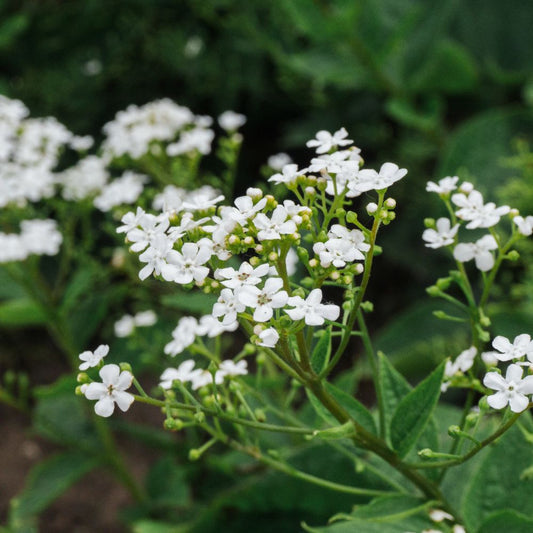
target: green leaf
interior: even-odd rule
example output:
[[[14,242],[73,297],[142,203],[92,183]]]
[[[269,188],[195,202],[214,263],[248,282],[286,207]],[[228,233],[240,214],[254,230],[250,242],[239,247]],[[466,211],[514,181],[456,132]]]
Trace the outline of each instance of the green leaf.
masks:
[[[477,68],[474,60],[468,52],[466,48],[455,42],[447,40],[443,40],[436,46],[434,51],[414,74],[409,81],[412,90],[424,93],[430,92],[453,93],[460,93],[472,90],[477,84],[478,77]]]
[[[92,292],[94,287],[95,281],[97,274],[94,265],[90,264],[79,269],[72,277],[69,281],[64,293],[61,305],[61,311],[67,313],[76,306],[79,300]]]
[[[429,421],[439,398],[441,385],[444,372],[445,362],[442,362],[436,370],[403,398],[398,405],[392,418],[390,428],[390,435],[392,446],[398,453],[403,458],[415,444]]]
[[[178,465],[171,456],[166,456],[156,462],[154,466],[150,469],[146,482],[147,492],[151,499],[151,503],[158,507],[187,507],[190,503],[190,493],[183,468]]]
[[[10,515],[10,520],[13,525],[22,524],[35,515],[41,512],[74,483],[98,464],[98,460],[94,457],[90,457],[78,451],[69,451],[57,455],[38,464],[30,473],[23,491],[13,500]]]
[[[161,302],[165,305],[188,313],[197,314],[205,314],[211,312],[213,305],[216,301],[216,297],[212,295],[199,292],[178,292],[180,293],[164,295],[161,299]]]
[[[191,526],[187,524],[183,525],[177,525],[169,523],[162,522],[150,520],[141,520],[134,523],[132,529],[133,533],[191,533]]]
[[[40,307],[30,299],[26,298],[17,298],[0,303],[0,326],[9,327],[19,327],[41,325],[45,324],[47,320],[46,316]]]
[[[428,506],[428,502],[420,498],[409,495],[393,495],[376,498],[367,505],[355,509],[350,516],[378,522],[383,522],[392,521],[398,518],[398,514],[405,518],[405,514],[417,514],[424,508]]]
[[[386,522],[370,521],[359,518],[351,518],[345,522],[332,524],[328,526],[313,528],[303,524],[302,525],[305,531],[312,533],[405,533],[408,531],[414,531],[418,532],[431,528],[432,524],[426,517],[420,516],[413,516],[390,523]]]
[[[36,401],[34,416],[34,427],[42,435],[53,441],[63,445],[70,445],[85,449],[90,452],[99,452],[99,443],[84,407],[90,408],[85,399],[75,396],[74,391],[77,383],[73,377],[63,377],[51,385],[38,387],[34,390]]]
[[[518,428],[514,426],[486,450],[477,470],[470,478],[470,482],[465,494],[462,507],[462,514],[469,529],[475,530],[492,514],[497,511],[512,510],[523,513],[533,519],[532,511],[533,479],[521,479],[521,473],[533,462],[533,447],[524,437]]]
[[[0,50],[9,48],[21,33],[25,30],[29,23],[29,16],[25,13],[19,13],[4,19],[0,27]]]
[[[321,331],[324,333],[320,337],[311,355],[311,365],[315,373],[320,374],[326,367],[329,362],[331,354],[331,327]]]
[[[503,532],[508,533],[523,533],[533,531],[533,518],[511,511],[507,510],[492,514],[482,524],[477,532],[478,533],[499,533]]]
[[[21,298],[21,297],[25,296],[25,292],[23,288],[18,283],[14,281],[8,273],[6,269],[0,266],[0,298],[5,299]]]
[[[499,109],[485,112],[468,121],[464,122],[450,137],[442,153],[436,174],[438,176],[461,174],[464,179],[475,180],[477,186],[482,192],[496,189],[504,183],[506,179],[516,175],[516,170],[505,166],[503,159],[512,155],[512,140],[519,137],[529,138],[533,137],[533,113],[519,109]]]
[[[389,428],[394,413],[399,403],[412,389],[410,385],[402,375],[396,370],[387,357],[382,352],[378,352],[378,369],[380,378],[381,392],[384,412],[385,428]]]
[[[326,385],[326,389],[349,414],[355,420],[368,431],[377,435],[377,431],[374,419],[369,410],[361,403],[352,396],[331,384],[327,383]]]

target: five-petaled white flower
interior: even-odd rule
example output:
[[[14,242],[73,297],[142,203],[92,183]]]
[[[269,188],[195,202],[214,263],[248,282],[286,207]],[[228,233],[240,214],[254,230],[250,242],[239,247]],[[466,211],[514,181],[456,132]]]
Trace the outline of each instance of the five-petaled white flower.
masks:
[[[173,380],[179,381],[183,383],[192,381],[195,377],[200,374],[203,370],[194,368],[195,364],[194,360],[188,359],[181,363],[178,368],[168,368],[161,374],[159,386],[165,389],[171,389]]]
[[[168,251],[167,260],[170,265],[174,267],[172,280],[180,284],[186,284],[190,283],[194,280],[198,283],[202,283],[209,272],[209,267],[202,266],[211,258],[212,253],[208,246],[200,246],[196,243],[188,242],[182,246],[181,253],[174,250]]]
[[[276,345],[279,339],[279,334],[275,328],[271,327],[270,328],[258,330],[259,331],[254,330],[258,336],[257,344],[260,346],[272,348]]]
[[[322,290],[317,288],[312,290],[305,300],[299,296],[289,297],[287,303],[295,309],[285,309],[285,312],[294,320],[299,320],[304,319],[307,325],[315,326],[324,324],[325,319],[330,320],[336,320],[340,314],[340,310],[339,306],[332,304],[322,304]]]
[[[99,345],[93,352],[89,351],[85,351],[80,354],[79,355],[80,360],[83,361],[79,366],[79,370],[84,371],[89,368],[97,366],[109,352],[109,345]]]
[[[452,202],[461,208],[455,214],[463,220],[469,221],[466,227],[467,229],[484,228],[492,227],[498,223],[502,215],[509,213],[510,209],[509,206],[502,206],[498,207],[492,202],[484,204],[482,195],[478,190],[473,190],[467,195],[460,193],[452,195]]]
[[[388,162],[383,164],[378,173],[373,169],[364,169],[359,171],[358,178],[357,189],[362,192],[365,192],[371,190],[381,190],[387,188],[397,181],[403,178],[407,174],[407,170],[403,168],[399,168],[396,164]]]
[[[431,181],[427,182],[426,191],[431,192],[435,192],[439,194],[447,194],[456,189],[456,184],[459,179],[456,175],[452,177],[447,177],[443,178],[436,183]]]
[[[231,376],[248,375],[247,365],[247,361],[243,359],[236,363],[232,360],[224,360],[220,363],[219,368],[220,372],[225,376]]]
[[[528,407],[529,401],[526,395],[533,394],[533,376],[527,376],[522,380],[523,369],[519,365],[511,364],[507,369],[505,379],[498,372],[490,372],[485,375],[483,382],[486,387],[497,391],[496,393],[488,396],[487,401],[490,406],[495,409],[501,409],[509,404],[511,411],[518,413],[523,411]]]
[[[114,411],[115,402],[122,411],[127,411],[134,400],[134,396],[126,391],[131,385],[133,380],[133,376],[130,372],[126,371],[121,372],[119,366],[115,364],[110,364],[103,366],[99,373],[103,383],[93,382],[87,385],[83,390],[85,397],[90,400],[98,400],[94,407],[95,413],[100,416],[105,417],[111,416]]]
[[[259,284],[264,276],[268,274],[270,268],[268,264],[263,264],[259,265],[255,268],[251,266],[248,262],[243,262],[240,266],[238,271],[231,267],[215,270],[215,277],[218,279],[222,279],[221,284],[228,288],[235,289],[244,285],[255,285]]]

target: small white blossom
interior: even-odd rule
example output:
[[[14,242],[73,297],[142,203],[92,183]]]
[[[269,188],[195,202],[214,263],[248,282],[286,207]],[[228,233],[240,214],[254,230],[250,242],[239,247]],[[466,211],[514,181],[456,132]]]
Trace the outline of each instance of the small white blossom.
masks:
[[[263,277],[267,275],[269,271],[269,264],[261,264],[254,268],[247,262],[243,262],[240,266],[238,271],[231,267],[215,270],[215,278],[223,280],[221,282],[224,286],[232,289],[236,289],[245,285],[257,285],[261,282]]]
[[[285,309],[285,312],[294,320],[299,320],[304,319],[307,325],[315,326],[324,324],[325,319],[330,320],[336,320],[340,314],[340,310],[339,306],[331,304],[322,304],[322,290],[317,288],[312,290],[305,300],[299,296],[289,297],[287,303],[295,309]]]
[[[230,288],[226,288],[221,291],[218,301],[214,304],[212,312],[213,316],[217,318],[222,318],[222,324],[227,325],[235,323],[237,319],[237,313],[243,312],[246,306],[238,298],[236,294]]]
[[[92,382],[86,387],[83,392],[87,399],[94,400],[98,400],[94,408],[96,414],[103,417],[109,417],[114,411],[115,402],[122,411],[127,411],[135,399],[132,394],[125,392],[131,385],[133,380],[133,376],[130,372],[126,371],[121,372],[119,366],[115,364],[110,364],[103,366],[99,373],[103,383]]]
[[[263,329],[257,333],[259,340],[257,343],[260,346],[272,348],[276,345],[279,339],[279,334],[275,328],[271,327],[266,329]]]
[[[477,349],[473,346],[468,349],[461,352],[453,362],[448,360],[446,364],[444,373],[445,377],[450,378],[459,372],[463,373],[468,371],[472,367],[477,353]]]
[[[178,368],[168,368],[161,374],[159,386],[165,389],[171,389],[173,380],[179,381],[183,383],[190,382],[198,375],[202,372],[200,369],[194,369],[195,364],[194,360],[188,359],[181,363]]]
[[[496,207],[494,203],[490,202],[486,204],[483,203],[483,196],[479,191],[473,190],[467,195],[460,193],[452,195],[452,202],[461,208],[455,214],[463,220],[469,221],[466,227],[467,229],[484,228],[492,227],[498,223],[502,215],[509,213],[510,209],[509,206]]]
[[[516,225],[520,233],[525,236],[529,236],[533,234],[533,216],[522,217],[520,216],[513,217],[513,221]]]
[[[453,255],[455,259],[461,262],[466,262],[475,259],[476,267],[483,272],[491,270],[494,265],[494,257],[491,251],[498,248],[497,242],[492,235],[486,235],[474,243],[459,243],[454,249]]]
[[[348,138],[347,140],[348,133],[344,127],[336,131],[333,135],[329,132],[324,130],[317,131],[315,139],[309,140],[306,144],[307,147],[312,148],[316,148],[316,153],[321,154],[328,152],[333,148],[339,146],[345,146],[354,142]]]
[[[364,192],[371,190],[381,190],[387,188],[397,181],[403,178],[407,174],[407,170],[399,168],[396,164],[388,162],[383,164],[380,169],[379,173],[372,169],[366,169],[360,170],[358,175],[359,181],[357,187],[359,191]]]
[[[274,240],[281,239],[283,235],[293,234],[298,229],[295,223],[292,219],[288,219],[289,214],[284,206],[278,205],[274,210],[270,219],[263,213],[258,213],[254,220],[254,224],[258,230],[257,238],[260,240]]]
[[[238,290],[237,297],[242,304],[254,309],[253,319],[257,322],[265,322],[271,319],[273,315],[273,310],[282,307],[287,303],[288,295],[286,291],[282,290],[283,282],[282,278],[268,278],[262,290],[255,286],[247,285]]]
[[[202,283],[209,272],[209,267],[202,266],[211,258],[211,250],[207,247],[203,246],[199,247],[197,243],[186,242],[182,247],[181,253],[174,250],[169,251],[167,258],[169,264],[175,267],[175,271],[173,274],[172,280],[180,284],[188,284],[194,280],[198,283]]]
[[[439,180],[437,184],[431,181],[427,182],[426,191],[430,192],[434,192],[440,194],[447,194],[451,192],[457,188],[456,184],[459,179],[456,175],[452,177],[446,177]]]
[[[486,354],[494,356],[498,360],[503,362],[526,357],[533,363],[533,342],[529,334],[521,334],[516,336],[512,343],[506,337],[500,336],[495,337],[491,345],[498,351],[490,352],[486,352]]]
[[[173,340],[165,345],[164,352],[171,356],[176,356],[182,352],[194,342],[197,334],[198,322],[196,318],[192,317],[182,317],[179,321],[177,326],[172,333]]]
[[[122,338],[130,336],[133,332],[135,328],[135,322],[133,316],[126,314],[117,321],[115,322],[114,327],[114,332],[117,337]]]
[[[213,376],[210,371],[206,369],[207,370],[202,370],[197,374],[194,375],[191,380],[192,384],[192,389],[195,390],[213,383]],[[222,384],[224,379],[224,374],[220,370],[215,372],[214,381],[216,385]]]
[[[454,243],[457,232],[459,228],[459,223],[452,227],[449,219],[443,217],[436,220],[436,229],[429,228],[424,231],[422,235],[423,240],[426,241],[425,246],[435,249],[452,244]]]
[[[487,399],[488,404],[495,409],[501,409],[509,404],[511,411],[518,413],[524,411],[530,402],[526,395],[533,394],[533,376],[527,376],[522,380],[523,369],[518,365],[512,364],[508,366],[505,378],[496,372],[490,372],[485,375],[483,382],[486,387],[497,391],[496,393],[488,396]]]
[[[89,351],[85,351],[79,354],[79,358],[82,362],[79,366],[79,370],[84,371],[89,368],[97,366],[109,352],[109,345],[99,345],[93,352]]]
[[[248,374],[247,365],[247,361],[243,359],[236,363],[232,360],[225,360],[220,363],[219,368],[224,376],[233,376],[246,375]]]
[[[281,173],[277,173],[270,177],[268,181],[270,181],[276,184],[285,183],[283,184],[289,185],[294,184],[299,176],[304,172],[302,170],[298,170],[298,166],[295,164],[285,164],[281,170]]]
[[[221,128],[229,132],[235,131],[241,127],[246,123],[246,117],[243,115],[230,110],[228,110],[221,114],[218,118],[218,122]]]
[[[267,161],[267,165],[272,169],[280,171],[285,165],[289,165],[292,161],[291,157],[285,153],[279,153],[273,155],[269,157]]]

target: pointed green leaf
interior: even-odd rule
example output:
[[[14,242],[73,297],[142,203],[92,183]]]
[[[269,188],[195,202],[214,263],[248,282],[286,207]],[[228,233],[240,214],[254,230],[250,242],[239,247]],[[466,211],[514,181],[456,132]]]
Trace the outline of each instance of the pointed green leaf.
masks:
[[[313,350],[311,357],[311,365],[315,373],[320,374],[326,367],[329,362],[331,354],[331,327],[325,329],[322,334]]]
[[[391,421],[390,432],[391,444],[401,457],[404,457],[415,444],[429,421],[439,398],[445,363],[442,362],[439,367],[401,400],[396,409]]]
[[[399,403],[412,389],[412,388],[405,378],[397,371],[383,352],[378,352],[378,368],[380,379],[381,391],[383,407],[384,411],[385,427],[389,429],[392,417]]]
[[[326,386],[327,391],[335,398],[339,404],[343,406],[353,419],[356,421],[368,431],[377,435],[377,431],[374,419],[369,410],[361,403],[352,396],[340,389],[328,383]]]

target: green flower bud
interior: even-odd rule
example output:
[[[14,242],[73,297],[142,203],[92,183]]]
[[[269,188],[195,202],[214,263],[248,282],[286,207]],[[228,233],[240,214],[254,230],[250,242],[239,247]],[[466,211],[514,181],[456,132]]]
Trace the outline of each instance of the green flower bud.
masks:
[[[200,450],[196,449],[191,449],[189,452],[188,456],[190,461],[197,461],[201,456],[202,455]]]
[[[348,211],[346,214],[346,221],[353,224],[354,223],[356,222],[358,218],[357,213],[356,213],[352,211]]]
[[[264,410],[258,408],[254,410],[254,414],[256,418],[259,422],[265,422],[266,420],[266,414],[264,411]]]
[[[81,384],[88,383],[92,382],[91,381],[88,375],[84,372],[77,374],[77,382]]]

